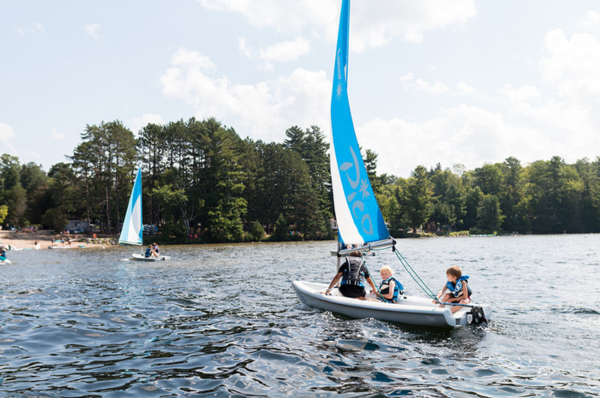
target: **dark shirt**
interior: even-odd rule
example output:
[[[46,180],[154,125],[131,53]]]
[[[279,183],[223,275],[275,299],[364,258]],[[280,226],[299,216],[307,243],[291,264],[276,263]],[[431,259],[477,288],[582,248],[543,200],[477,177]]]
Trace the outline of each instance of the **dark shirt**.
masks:
[[[361,265],[361,267],[359,273],[359,274],[363,274],[365,279],[368,279],[370,276],[363,262]],[[348,263],[346,262],[344,262],[341,266],[338,271],[338,273],[349,272]]]

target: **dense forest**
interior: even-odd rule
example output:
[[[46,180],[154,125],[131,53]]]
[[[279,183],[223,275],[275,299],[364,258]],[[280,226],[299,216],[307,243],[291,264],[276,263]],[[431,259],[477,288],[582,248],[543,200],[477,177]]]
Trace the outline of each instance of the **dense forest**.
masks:
[[[168,242],[230,242],[241,241],[303,239],[331,239],[335,236],[330,224],[333,214],[327,138],[316,125],[304,130],[296,126],[287,129],[283,143],[269,143],[240,138],[233,128],[227,127],[212,118],[201,121],[192,118],[162,125],[149,124],[140,131],[137,137],[119,121],[86,126],[80,142],[66,161],[53,165],[47,173],[38,165],[31,163],[21,165],[17,157],[5,154],[0,157],[0,222],[7,226],[24,227],[36,225],[61,231],[71,219],[87,220],[89,230],[113,234],[120,232],[137,166],[142,166],[144,224],[158,227],[158,239]],[[511,156],[501,163],[486,164],[472,171],[459,164],[445,169],[439,164],[434,168],[416,167],[409,178],[377,173],[377,154],[367,149],[362,153],[371,183],[392,236],[401,237],[424,232],[444,234],[456,231],[475,233],[555,233],[600,232],[600,157],[593,161],[583,159],[568,165],[560,157],[523,164]]]

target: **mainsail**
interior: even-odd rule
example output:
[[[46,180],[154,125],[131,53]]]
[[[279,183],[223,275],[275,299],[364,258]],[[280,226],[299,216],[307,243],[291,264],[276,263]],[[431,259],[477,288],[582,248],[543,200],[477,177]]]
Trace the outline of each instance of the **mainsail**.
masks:
[[[134,245],[142,245],[143,241],[142,216],[142,200],[141,196],[142,192],[141,169],[139,167],[131,194],[123,226],[119,240],[119,244]]]
[[[349,41],[349,16],[350,0],[342,0],[332,92],[331,111],[332,128],[331,147],[331,171],[335,211],[340,241],[347,244],[362,245],[383,240],[389,238],[389,233],[373,192],[360,151],[353,124],[347,92],[348,59]]]

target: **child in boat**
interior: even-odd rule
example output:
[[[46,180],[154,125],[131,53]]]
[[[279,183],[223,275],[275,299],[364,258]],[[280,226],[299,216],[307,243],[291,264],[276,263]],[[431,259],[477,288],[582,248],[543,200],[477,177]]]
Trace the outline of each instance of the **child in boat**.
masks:
[[[330,294],[332,288],[339,280],[341,277],[342,281],[339,290],[343,296],[351,298],[356,298],[361,300],[365,300],[366,292],[362,279],[366,280],[372,288],[372,294],[377,290],[366,268],[359,252],[352,252],[336,273],[327,290],[324,294]]]
[[[457,266],[448,267],[446,274],[448,280],[446,284],[437,296],[437,300],[432,301],[436,303],[440,301],[448,303],[469,304],[472,293],[471,289],[467,281],[470,277],[466,275],[462,275],[462,270]],[[460,309],[460,306],[451,306],[451,312],[454,313]]]
[[[380,294],[380,298],[389,303],[394,303],[398,301],[399,296],[403,294],[403,288],[402,284],[393,277],[393,270],[388,266],[384,266],[380,270],[382,281],[379,290]]]
[[[153,248],[153,249],[157,256],[161,253],[160,252],[158,245],[155,243],[152,244]]]
[[[147,249],[145,253],[145,257],[147,258],[152,257],[158,257],[158,256],[154,250],[152,244],[150,244]]]

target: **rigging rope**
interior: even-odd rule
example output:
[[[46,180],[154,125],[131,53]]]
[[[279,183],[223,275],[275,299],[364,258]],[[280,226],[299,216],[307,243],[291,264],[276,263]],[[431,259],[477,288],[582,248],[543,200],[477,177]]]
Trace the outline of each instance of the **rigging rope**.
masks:
[[[410,265],[408,262],[402,255],[394,246],[393,250],[400,262],[408,273],[422,290],[431,298],[439,302],[438,298],[418,275]]]

